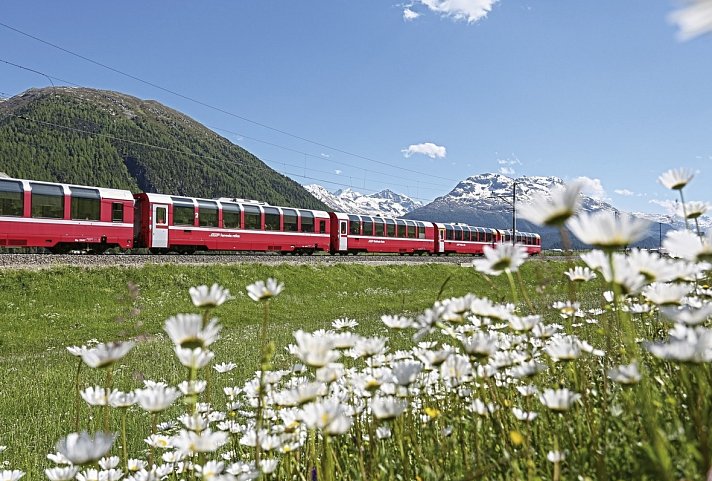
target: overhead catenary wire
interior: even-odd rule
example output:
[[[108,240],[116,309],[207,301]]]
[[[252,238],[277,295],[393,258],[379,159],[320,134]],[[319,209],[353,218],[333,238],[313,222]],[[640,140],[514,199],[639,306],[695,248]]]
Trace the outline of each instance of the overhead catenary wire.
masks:
[[[223,128],[211,126],[205,126],[214,131],[224,132],[267,145],[299,154],[304,156],[306,165],[306,157],[310,157],[325,160],[324,156],[310,153],[261,139]],[[0,62],[41,75],[49,79],[54,88],[54,84],[51,79],[58,80],[62,82],[78,88],[88,88],[72,82],[56,77],[50,75],[44,72],[17,64],[0,58]],[[332,159],[327,159],[332,163],[361,170],[365,173],[367,172],[381,175],[390,176],[392,174],[365,168],[361,166],[357,166],[345,162]],[[450,188],[442,183],[438,183],[419,180],[415,180],[417,184],[421,184],[444,187]],[[391,182],[390,185],[405,186],[402,184],[396,184]],[[403,169],[402,167],[394,166],[394,168]],[[266,161],[264,158],[260,160]]]
[[[209,160],[225,160],[223,159],[197,153],[169,148],[145,142],[118,137],[110,134],[99,132],[95,132],[88,130],[36,119],[16,114],[9,114],[3,118],[12,117],[42,125],[48,127],[72,131],[88,135],[103,137],[112,140],[173,153]],[[352,186],[346,184],[309,176],[287,171],[281,172],[276,169],[272,169],[284,175],[289,175],[348,188]],[[292,167],[301,168],[300,165],[285,163],[286,162],[273,161],[274,163]],[[430,203],[430,199],[419,198],[412,196],[408,196],[412,199]],[[309,168],[308,171],[320,173],[330,174],[330,172]],[[392,184],[411,189],[415,186],[400,184]],[[378,192],[378,190],[365,188],[361,190],[369,192]]]
[[[431,172],[424,172],[399,166],[352,152],[292,133],[249,118],[210,104],[136,76],[75,52],[51,42],[45,40],[4,23],[0,21],[0,26],[83,60],[118,74],[191,102],[224,114],[295,139],[363,160],[430,177],[455,182],[459,180],[436,175]]]

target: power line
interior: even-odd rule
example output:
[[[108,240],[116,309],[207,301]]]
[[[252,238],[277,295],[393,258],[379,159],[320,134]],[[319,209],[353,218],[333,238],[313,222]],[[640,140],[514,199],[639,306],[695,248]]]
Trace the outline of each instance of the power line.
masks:
[[[46,126],[94,136],[104,137],[113,140],[155,149],[167,152],[175,153],[203,159],[220,161],[224,159],[209,156],[160,146],[150,143],[127,139],[100,132],[95,132],[88,130],[30,118],[22,115],[13,114],[9,114],[4,118],[12,117]],[[344,187],[354,187],[347,184],[326,180],[291,172],[285,172],[284,174],[291,175],[303,178],[327,183]],[[275,163],[291,167],[302,167],[300,166],[283,162],[273,161]],[[408,196],[413,199],[425,202],[429,202],[431,200],[412,196]],[[310,168],[309,171],[313,172],[329,174],[331,173]],[[393,184],[412,189],[414,186],[399,184]],[[376,190],[363,188],[362,190],[373,192],[379,192]]]
[[[218,127],[209,126],[210,130],[225,132],[278,148],[302,155],[329,161],[336,164],[356,169],[364,172],[374,173],[380,175],[390,176],[390,174],[365,168],[337,160],[330,159],[326,159],[321,155],[310,153],[253,137],[242,134],[241,133]],[[80,88],[83,86],[57,77],[55,77],[40,71],[1,59],[0,62],[47,77],[52,83],[52,79],[58,80],[64,83]],[[417,180],[418,188],[420,184],[438,186],[444,186],[444,184]],[[413,187],[407,185],[390,183],[391,185],[404,186],[409,188]]]
[[[53,43],[42,39],[18,29],[4,23],[0,22],[1,26],[27,37],[93,64],[165,92],[202,106],[239,119],[244,121],[281,134],[337,152],[371,162],[430,177],[431,178],[437,178],[454,182],[458,182],[458,180],[435,175],[431,172],[423,172],[395,165],[374,159],[297,135],[261,122],[256,121],[215,106],[161,86],[155,83],[125,72],[98,61],[77,53]]]

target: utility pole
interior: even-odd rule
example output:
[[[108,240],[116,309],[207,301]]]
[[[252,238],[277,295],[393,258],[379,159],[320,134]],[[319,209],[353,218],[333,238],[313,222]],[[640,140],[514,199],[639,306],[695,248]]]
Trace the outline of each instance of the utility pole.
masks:
[[[514,245],[516,241],[516,188],[517,184],[516,179],[513,183],[512,192],[512,244]]]
[[[516,230],[517,232],[516,223],[517,219],[516,214],[516,195],[517,181],[513,179],[512,192],[512,196],[511,200],[507,197],[495,194],[489,197],[492,198],[497,198],[502,200],[508,203],[512,206],[512,236],[511,243],[514,244],[516,243]]]

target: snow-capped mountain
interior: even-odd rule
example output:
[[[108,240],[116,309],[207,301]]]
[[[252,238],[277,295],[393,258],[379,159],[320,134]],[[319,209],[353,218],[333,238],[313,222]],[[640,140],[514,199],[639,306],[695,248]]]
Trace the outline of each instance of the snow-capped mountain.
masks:
[[[421,203],[407,196],[395,193],[387,189],[374,194],[366,195],[349,188],[332,192],[317,184],[312,184],[304,186],[312,195],[334,210],[365,215],[380,215],[400,217],[413,210],[422,207]]]
[[[555,177],[532,176],[513,179],[505,175],[496,173],[494,174],[482,174],[470,177],[462,181],[449,193],[444,196],[435,199],[434,203],[439,202],[469,206],[477,205],[486,208],[492,208],[505,207],[511,210],[511,203],[513,198],[514,186],[516,181],[516,204],[523,204],[530,203],[533,197],[541,195],[548,196],[555,187],[564,186],[565,182],[561,178]],[[582,197],[582,207],[585,211],[608,210],[616,210],[613,206],[601,200],[584,193]]]
[[[562,178],[535,176],[514,179],[502,174],[489,173],[472,176],[462,181],[449,193],[436,199],[431,203],[406,215],[407,218],[426,220],[437,222],[460,222],[503,229],[511,229],[513,221],[512,210],[512,203],[515,181],[516,183],[516,205],[520,206],[531,202],[534,195],[549,196],[552,189],[565,184]],[[545,248],[563,248],[559,229],[543,228],[518,217],[515,224],[518,231],[539,232],[542,236],[542,241]],[[604,210],[614,212],[620,212],[615,207],[601,199],[589,195],[584,191],[581,195],[581,210],[588,212]],[[660,240],[660,232],[665,232],[674,227],[667,225],[651,224],[650,235],[638,245],[649,247],[658,247]],[[574,243],[573,247],[583,247],[570,235]]]
[[[676,229],[685,229],[686,227],[684,221],[680,215],[657,214],[653,213],[634,212],[632,215],[645,219],[653,223],[658,224],[670,225]],[[697,222],[701,231],[709,232],[712,228],[712,218],[708,216],[700,216]],[[691,229],[696,229],[695,222],[693,219],[688,222]]]

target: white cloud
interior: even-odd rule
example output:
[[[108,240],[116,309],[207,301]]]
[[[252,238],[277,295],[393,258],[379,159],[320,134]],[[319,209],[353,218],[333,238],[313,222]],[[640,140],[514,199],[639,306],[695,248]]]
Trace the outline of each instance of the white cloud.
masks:
[[[330,158],[330,155],[325,153],[321,153],[320,156],[324,158],[328,158],[326,159]]]
[[[692,0],[688,2],[688,6],[675,11],[668,16],[669,21],[677,25],[679,29],[677,37],[681,40],[688,40],[703,34],[712,32],[712,0]]]
[[[650,199],[648,203],[653,204],[663,207],[669,214],[675,214],[677,211],[678,205],[677,201],[671,200],[667,200]]]
[[[578,182],[582,184],[582,192],[586,194],[595,199],[601,200],[605,199],[606,195],[605,189],[603,187],[600,179],[582,176],[575,179],[574,178],[574,182]]]
[[[406,148],[401,150],[405,157],[408,158],[415,154],[422,154],[434,159],[435,158],[445,158],[446,154],[446,147],[437,145],[433,143],[428,142],[424,143],[416,144],[411,145]]]
[[[334,171],[336,175],[341,175],[342,171],[342,170],[337,169]]]
[[[504,159],[497,159],[497,163],[500,165],[499,172],[504,175],[513,176],[516,172],[513,166],[518,165],[522,165],[521,161],[515,156],[512,156],[512,158]]]
[[[635,194],[635,193],[627,189],[617,189],[613,191],[618,195],[628,197],[636,195]]]
[[[417,0],[422,4],[432,11],[454,19],[458,21],[464,20],[470,23],[474,23],[483,18],[491,11],[492,7],[499,0]]]
[[[411,21],[421,16],[421,14],[414,11],[407,7],[403,11],[403,20],[407,22],[407,21]]]

